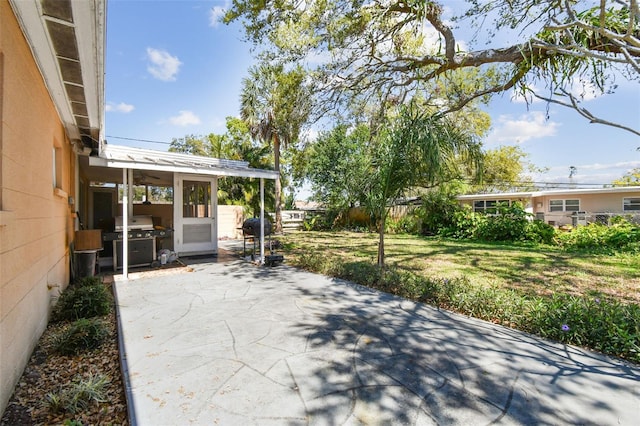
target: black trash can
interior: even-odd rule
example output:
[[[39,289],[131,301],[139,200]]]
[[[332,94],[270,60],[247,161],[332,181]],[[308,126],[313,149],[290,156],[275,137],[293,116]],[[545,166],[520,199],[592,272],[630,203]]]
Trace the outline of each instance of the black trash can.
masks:
[[[97,255],[97,250],[87,250],[83,251],[75,251],[76,261],[76,275],[78,278],[91,277],[95,276],[95,270]]]

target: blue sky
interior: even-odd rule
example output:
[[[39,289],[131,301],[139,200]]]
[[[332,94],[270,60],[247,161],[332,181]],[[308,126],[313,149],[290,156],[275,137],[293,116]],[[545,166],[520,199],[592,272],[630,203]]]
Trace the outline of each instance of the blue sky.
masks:
[[[108,0],[107,17],[105,134],[109,143],[166,151],[170,139],[192,134],[225,133],[225,117],[238,115],[241,82],[253,62],[249,44],[243,43],[241,27],[217,24],[216,17],[225,5],[225,1]],[[568,182],[569,166],[577,167],[574,182],[589,184],[605,184],[640,166],[640,138],[628,132],[597,124],[592,124],[570,109],[538,102],[527,106],[524,102],[512,101],[510,92],[496,96],[486,109],[492,117],[492,130],[484,142],[487,149],[505,145],[517,145],[529,155],[529,161],[539,167],[549,168],[547,172],[535,177],[536,181]],[[620,87],[614,95],[600,96],[586,102],[582,105],[597,116],[638,128],[640,124],[640,83],[620,81]],[[160,141],[168,144],[148,143],[140,140]]]

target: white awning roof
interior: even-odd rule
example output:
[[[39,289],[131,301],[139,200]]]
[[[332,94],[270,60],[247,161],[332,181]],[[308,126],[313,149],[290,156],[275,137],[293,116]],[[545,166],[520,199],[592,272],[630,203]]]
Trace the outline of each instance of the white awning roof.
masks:
[[[133,148],[108,144],[104,144],[100,155],[89,157],[89,165],[92,166],[125,169],[162,171],[169,172],[219,176],[230,176],[254,178],[276,179],[278,175],[276,171],[270,170],[250,168],[248,162],[222,159],[185,154]]]
[[[461,195],[456,198],[459,200],[471,200],[475,199],[479,200],[488,199],[507,199],[520,198],[525,199],[546,196],[556,196],[590,194],[616,194],[633,193],[640,192],[640,186],[631,186],[627,187],[592,188],[560,189],[554,189],[529,192],[494,193],[480,194]]]

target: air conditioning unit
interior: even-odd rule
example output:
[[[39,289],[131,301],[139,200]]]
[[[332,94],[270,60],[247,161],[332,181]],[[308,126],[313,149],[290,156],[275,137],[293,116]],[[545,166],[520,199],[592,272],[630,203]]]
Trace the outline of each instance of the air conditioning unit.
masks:
[[[587,225],[587,215],[585,211],[577,211],[572,214],[572,224],[574,227],[577,226],[583,226]]]

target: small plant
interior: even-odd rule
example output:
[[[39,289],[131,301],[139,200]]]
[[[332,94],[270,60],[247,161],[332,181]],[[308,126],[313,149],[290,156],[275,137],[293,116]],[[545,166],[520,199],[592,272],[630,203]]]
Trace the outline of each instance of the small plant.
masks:
[[[96,283],[89,281],[80,281],[80,284],[75,284],[70,286],[61,295],[54,309],[52,317],[53,321],[72,321],[81,318],[89,318],[106,315],[109,311],[111,302],[111,296],[104,285],[99,281]]]
[[[62,388],[56,392],[47,394],[44,404],[52,411],[57,413],[64,412],[74,414],[86,409],[93,403],[107,402],[106,396],[107,388],[110,382],[107,376],[100,374],[91,374],[86,378],[80,377],[73,381],[71,385],[66,388]],[[73,421],[74,425],[81,424]]]
[[[97,348],[102,344],[108,333],[107,328],[103,320],[95,318],[88,319],[84,318],[74,322],[67,328],[60,332],[60,334],[54,338],[54,347],[55,351],[63,355],[74,355],[78,353]]]
[[[81,287],[97,285],[102,285],[102,281],[101,277],[97,276],[91,276],[89,277],[85,277],[81,278],[76,281],[75,281],[73,285],[77,287]]]

